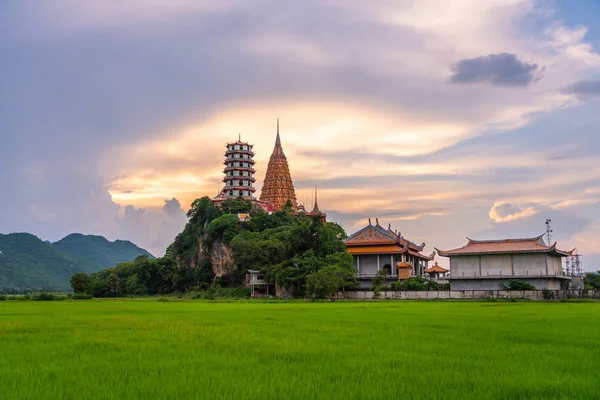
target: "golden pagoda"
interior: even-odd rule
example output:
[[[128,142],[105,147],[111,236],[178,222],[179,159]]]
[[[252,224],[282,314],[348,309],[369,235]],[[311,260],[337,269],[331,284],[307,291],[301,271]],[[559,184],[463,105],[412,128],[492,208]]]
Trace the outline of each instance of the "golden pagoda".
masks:
[[[260,197],[260,201],[271,203],[278,209],[284,207],[288,200],[292,203],[294,212],[298,206],[293,183],[290,173],[288,163],[282,147],[279,132],[279,118],[277,121],[277,132],[275,146],[269,162]]]

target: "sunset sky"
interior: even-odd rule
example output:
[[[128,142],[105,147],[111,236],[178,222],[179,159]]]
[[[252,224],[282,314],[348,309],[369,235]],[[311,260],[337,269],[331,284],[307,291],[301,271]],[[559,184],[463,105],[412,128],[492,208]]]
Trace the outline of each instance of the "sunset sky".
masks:
[[[385,227],[389,223],[414,242],[427,242],[426,252],[464,245],[466,238],[528,237],[544,233],[546,218],[552,218],[555,239],[563,249],[579,248],[586,270],[600,269],[600,0],[397,0],[264,1],[212,0],[4,0],[0,4],[0,233],[31,231],[45,240],[56,240],[71,232],[104,235],[110,239],[128,239],[160,256],[186,222],[185,213],[195,197],[215,196],[221,187],[224,144],[239,137],[255,145],[259,190],[275,140],[277,118],[299,201],[312,198],[313,188],[318,187],[320,208],[351,233],[376,216]]]

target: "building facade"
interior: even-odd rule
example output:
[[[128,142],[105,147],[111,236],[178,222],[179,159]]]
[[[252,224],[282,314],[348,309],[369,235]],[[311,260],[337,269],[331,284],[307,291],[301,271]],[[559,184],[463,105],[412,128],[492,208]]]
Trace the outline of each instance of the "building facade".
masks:
[[[226,144],[227,149],[225,155],[224,165],[225,165],[223,181],[225,184],[219,197],[227,199],[232,199],[241,197],[253,200],[255,191],[254,184],[256,180],[254,176],[255,172],[254,165],[254,152],[252,151],[253,145],[241,141],[241,137],[237,142]]]
[[[533,238],[494,240],[476,240],[468,239],[468,243],[460,248],[449,250],[436,250],[440,256],[449,257],[450,263],[450,274],[447,278],[451,285],[451,290],[498,290],[511,279],[518,279],[529,283],[537,289],[559,290],[566,281],[567,285],[571,278],[564,273],[562,267],[562,258],[568,256],[573,253],[556,249],[556,243],[550,246],[545,244],[542,235]]]
[[[389,276],[389,283],[399,280],[406,279],[412,276],[423,276],[429,261],[433,260],[435,252],[429,256],[422,254],[425,244],[418,245],[404,238],[399,232],[391,230],[391,225],[386,229],[381,226],[377,220],[374,226],[369,219],[370,224],[348,237],[344,242],[348,252],[353,256],[356,273],[356,277],[362,288],[368,288],[372,286],[371,281],[381,270],[385,270]]]
[[[283,208],[288,201],[291,201],[294,211],[297,211],[298,207],[295,190],[291,176],[288,163],[282,147],[279,131],[279,120],[277,120],[277,130],[275,146],[269,161],[260,197],[261,201],[272,204],[278,209]]]

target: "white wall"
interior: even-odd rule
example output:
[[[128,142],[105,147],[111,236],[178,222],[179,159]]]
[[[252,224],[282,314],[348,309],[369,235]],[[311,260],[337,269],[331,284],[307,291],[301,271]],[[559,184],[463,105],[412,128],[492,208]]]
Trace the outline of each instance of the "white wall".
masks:
[[[450,267],[451,275],[456,277],[463,276],[479,276],[479,256],[456,256],[450,258]]]
[[[510,255],[482,255],[481,258],[481,272],[483,276],[490,275],[512,275],[512,261]]]
[[[513,257],[514,271],[515,275],[546,275],[546,264],[547,254],[515,254]]]
[[[562,270],[562,258],[548,255],[546,255],[548,264],[548,273],[552,275],[558,274],[563,271]]]
[[[377,272],[377,256],[375,255],[360,255],[360,268],[359,273],[362,274],[376,274]]]

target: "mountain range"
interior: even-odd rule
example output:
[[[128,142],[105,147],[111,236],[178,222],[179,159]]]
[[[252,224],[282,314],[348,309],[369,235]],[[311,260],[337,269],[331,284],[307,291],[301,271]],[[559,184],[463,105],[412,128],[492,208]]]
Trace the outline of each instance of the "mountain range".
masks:
[[[102,236],[86,235],[74,233],[54,243],[40,240],[37,236],[27,233],[12,233],[10,234],[0,234],[0,292],[21,292],[33,290],[56,291],[70,290],[70,277],[77,272],[91,273],[114,266],[121,262],[131,261],[140,256],[146,256],[154,258],[149,252],[128,241],[118,240],[111,242]]]

